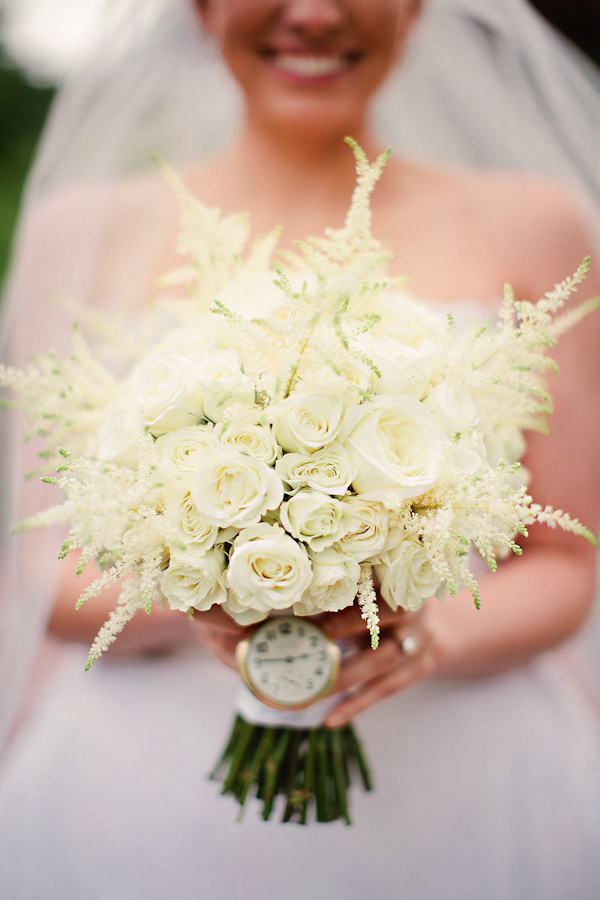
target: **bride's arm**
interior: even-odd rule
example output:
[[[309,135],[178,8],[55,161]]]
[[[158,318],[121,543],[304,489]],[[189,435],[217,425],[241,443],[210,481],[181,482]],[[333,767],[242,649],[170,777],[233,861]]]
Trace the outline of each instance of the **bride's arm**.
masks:
[[[328,716],[328,725],[340,725],[352,719],[356,714],[386,696],[429,676],[486,676],[510,668],[574,635],[583,622],[592,603],[596,572],[596,552],[583,538],[537,525],[523,543],[524,557],[507,559],[495,574],[480,580],[482,608],[476,611],[470,594],[465,591],[440,603],[433,597],[421,612],[385,616],[383,641],[376,653],[366,649],[345,668],[338,686],[354,688],[355,694]],[[568,512],[594,531],[600,518],[600,419],[598,412],[600,385],[600,312],[596,312],[563,338],[553,355],[560,367],[560,377],[551,376],[550,385],[555,409],[549,421],[550,437],[530,433],[525,464],[532,473],[530,489],[535,501]],[[536,222],[536,247],[526,233],[519,236],[526,265],[518,294],[534,300],[574,270],[591,244],[570,201],[552,193],[543,209],[548,222]],[[364,625],[353,610],[328,617],[326,628],[333,638],[358,636]],[[410,658],[403,654],[398,641],[411,632],[417,636],[421,651]],[[599,259],[579,299],[600,294]]]
[[[245,631],[218,607],[199,615],[202,619],[191,620],[187,615],[155,606],[149,616],[140,610],[128,624],[108,652],[110,656],[168,651],[176,647],[200,642],[222,659],[224,647],[233,648]],[[87,586],[98,576],[98,570],[91,563],[79,577],[75,573],[77,557],[69,557],[61,563],[64,570],[57,597],[49,622],[48,629],[51,634],[63,640],[79,642],[90,645],[94,638],[117,604],[120,588],[115,587],[104,592],[101,596],[91,598],[77,611],[75,607],[78,599]]]

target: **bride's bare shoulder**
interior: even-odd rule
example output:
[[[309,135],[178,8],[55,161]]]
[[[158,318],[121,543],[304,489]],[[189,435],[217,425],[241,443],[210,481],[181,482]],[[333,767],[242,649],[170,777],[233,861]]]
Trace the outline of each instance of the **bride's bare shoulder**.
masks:
[[[397,166],[394,180],[399,190],[411,190],[420,203],[430,209],[432,217],[452,222],[474,249],[486,247],[507,269],[507,275],[519,282],[521,289],[537,290],[545,284],[544,290],[573,271],[587,254],[593,256],[598,237],[598,225],[585,197],[570,186],[558,180],[539,175],[483,170],[429,167],[411,164],[403,177]]]

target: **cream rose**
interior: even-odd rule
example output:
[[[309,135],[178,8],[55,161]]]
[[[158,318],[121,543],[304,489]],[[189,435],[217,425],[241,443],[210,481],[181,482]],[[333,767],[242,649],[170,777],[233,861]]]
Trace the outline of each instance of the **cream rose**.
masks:
[[[343,408],[341,400],[325,392],[294,393],[279,404],[275,426],[275,435],[282,448],[289,452],[311,453],[322,448],[335,440],[340,428]]]
[[[219,548],[213,548],[201,556],[180,552],[172,555],[168,567],[161,579],[161,589],[171,608],[186,612],[192,608],[202,611],[210,609],[212,605],[224,603],[227,597],[224,582],[225,555]]]
[[[138,442],[140,437],[144,432],[144,423],[140,415],[131,406],[127,405],[111,410],[109,417],[99,434],[99,443],[95,455],[100,460],[136,469],[138,465]]]
[[[380,593],[394,611],[400,606],[407,610],[415,610],[421,607],[426,600],[440,590],[441,580],[434,571],[419,539],[412,535],[405,538],[392,550],[387,555],[388,563],[375,566],[375,574],[380,583]]]
[[[214,426],[210,424],[192,426],[181,429],[162,436],[155,442],[155,449],[160,455],[164,467],[173,474],[183,476],[193,474],[197,472],[203,455],[206,449],[218,445],[218,441],[213,432]]]
[[[350,409],[346,412],[339,440],[348,451],[350,460],[358,472],[352,483],[355,491],[365,499],[385,500],[390,498],[404,500],[419,496],[432,488],[435,483],[446,438],[428,410],[419,402],[407,396],[383,397]]]
[[[306,550],[289,536],[279,526],[262,523],[252,528],[244,529],[235,540],[227,571],[226,579],[230,594],[228,607],[237,616],[247,609],[266,614],[273,609],[286,609],[298,602],[311,582],[312,568]]]
[[[458,378],[446,378],[433,387],[425,401],[425,405],[429,408],[437,422],[448,437],[452,437],[459,432],[466,430],[470,432],[478,422],[478,416],[471,392]]]
[[[427,343],[425,347],[417,349],[386,336],[376,338],[367,333],[360,341],[360,347],[367,357],[372,360],[380,372],[380,377],[374,376],[372,380],[373,391],[379,395],[407,395],[421,401],[427,394],[429,389],[429,380],[435,356],[435,349]]]
[[[354,516],[350,506],[319,491],[303,490],[281,505],[280,514],[281,522],[285,529],[297,539],[307,544],[313,552],[317,553],[331,546],[345,536],[354,526]]]
[[[275,465],[279,452],[279,448],[270,427],[257,424],[239,424],[233,423],[226,426],[220,422],[215,428],[215,434],[221,444],[235,448],[270,466]]]
[[[350,354],[346,354],[337,359],[335,371],[331,365],[319,364],[302,375],[296,387],[296,393],[321,392],[326,392],[341,400],[344,409],[353,404],[357,403],[361,397],[370,390],[372,373],[371,369],[363,362]]]
[[[272,468],[233,448],[221,446],[206,450],[195,482],[190,489],[195,504],[207,523],[225,528],[232,526],[243,528],[256,524],[267,511],[276,509],[283,499],[283,485],[280,478]]]
[[[354,561],[340,561],[335,564],[320,564],[313,561],[313,577],[308,589],[303,595],[301,601],[293,605],[293,610],[296,615],[310,615],[325,612],[336,612],[353,604],[357,592],[360,575],[360,566]]]
[[[189,360],[172,350],[164,348],[137,372],[132,386],[131,399],[134,410],[138,412],[145,424],[154,435],[159,435],[194,424],[200,420],[204,411],[204,401],[194,366]]]
[[[169,501],[165,513],[165,539],[171,551],[176,553],[180,550],[198,555],[202,555],[215,545],[218,533],[218,528],[208,523],[196,507],[188,486],[185,485],[170,493]]]
[[[239,357],[234,349],[213,352],[202,365],[198,367],[198,379],[204,398],[204,407],[206,416],[214,422],[221,422],[226,419],[232,406],[253,407],[255,396],[254,386],[248,377],[242,372]]]
[[[384,293],[380,293],[377,298],[375,311],[381,315],[381,320],[374,329],[374,333],[378,335],[386,335],[401,343],[414,348],[421,348],[424,343],[438,344],[447,329],[447,320],[444,314],[435,310],[416,300],[405,292],[389,291]]]
[[[367,501],[353,496],[343,501],[351,510],[354,516],[354,524],[351,529],[335,546],[344,554],[349,556],[357,562],[373,561],[385,550],[388,539],[388,528],[389,514],[383,505],[375,501]]]
[[[356,474],[356,470],[351,464],[347,451],[337,441],[312,454],[288,453],[276,462],[276,471],[291,490],[295,490],[305,485],[322,492],[335,495],[341,495],[345,494]]]
[[[218,293],[215,298],[233,312],[247,319],[272,317],[281,309],[285,302],[285,296],[283,292],[275,283],[272,275],[261,272],[251,272],[229,281]]]

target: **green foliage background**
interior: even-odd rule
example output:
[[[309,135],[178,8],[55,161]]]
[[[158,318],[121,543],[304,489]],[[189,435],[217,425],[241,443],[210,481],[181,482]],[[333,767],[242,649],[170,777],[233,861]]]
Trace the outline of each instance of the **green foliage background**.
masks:
[[[37,87],[27,82],[19,73],[5,65],[0,58],[0,286],[3,281],[10,254],[10,247],[23,186],[54,90],[46,87]]]

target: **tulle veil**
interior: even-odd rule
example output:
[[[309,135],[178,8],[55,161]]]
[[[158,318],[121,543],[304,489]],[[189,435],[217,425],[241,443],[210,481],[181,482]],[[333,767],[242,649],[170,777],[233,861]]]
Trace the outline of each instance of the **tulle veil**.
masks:
[[[1,341],[3,360],[22,364],[31,352],[54,348],[68,351],[71,314],[46,300],[57,291],[93,307],[136,298],[136,269],[123,285],[122,297],[107,297],[93,275],[100,246],[116,223],[112,187],[126,177],[154,171],[150,157],[157,153],[178,167],[219,152],[235,129],[243,108],[238,93],[209,39],[201,33],[189,0],[124,0],[107,2],[95,48],[84,65],[72,72],[54,105],[27,188],[4,305]],[[567,179],[600,210],[600,71],[523,0],[428,0],[403,62],[383,90],[374,110],[380,136],[396,150],[430,161],[493,166],[539,172]],[[36,481],[23,487],[21,475],[35,464],[34,451],[21,451],[22,423],[15,414],[0,431],[0,458],[3,484],[0,616],[0,682],[3,696],[0,714],[0,742],[10,731],[45,623],[58,575],[56,559],[61,537],[41,533],[6,539],[8,525],[53,499]],[[136,239],[151,253],[160,211],[135,223]],[[582,669],[590,683],[600,685],[600,674],[588,663]]]

